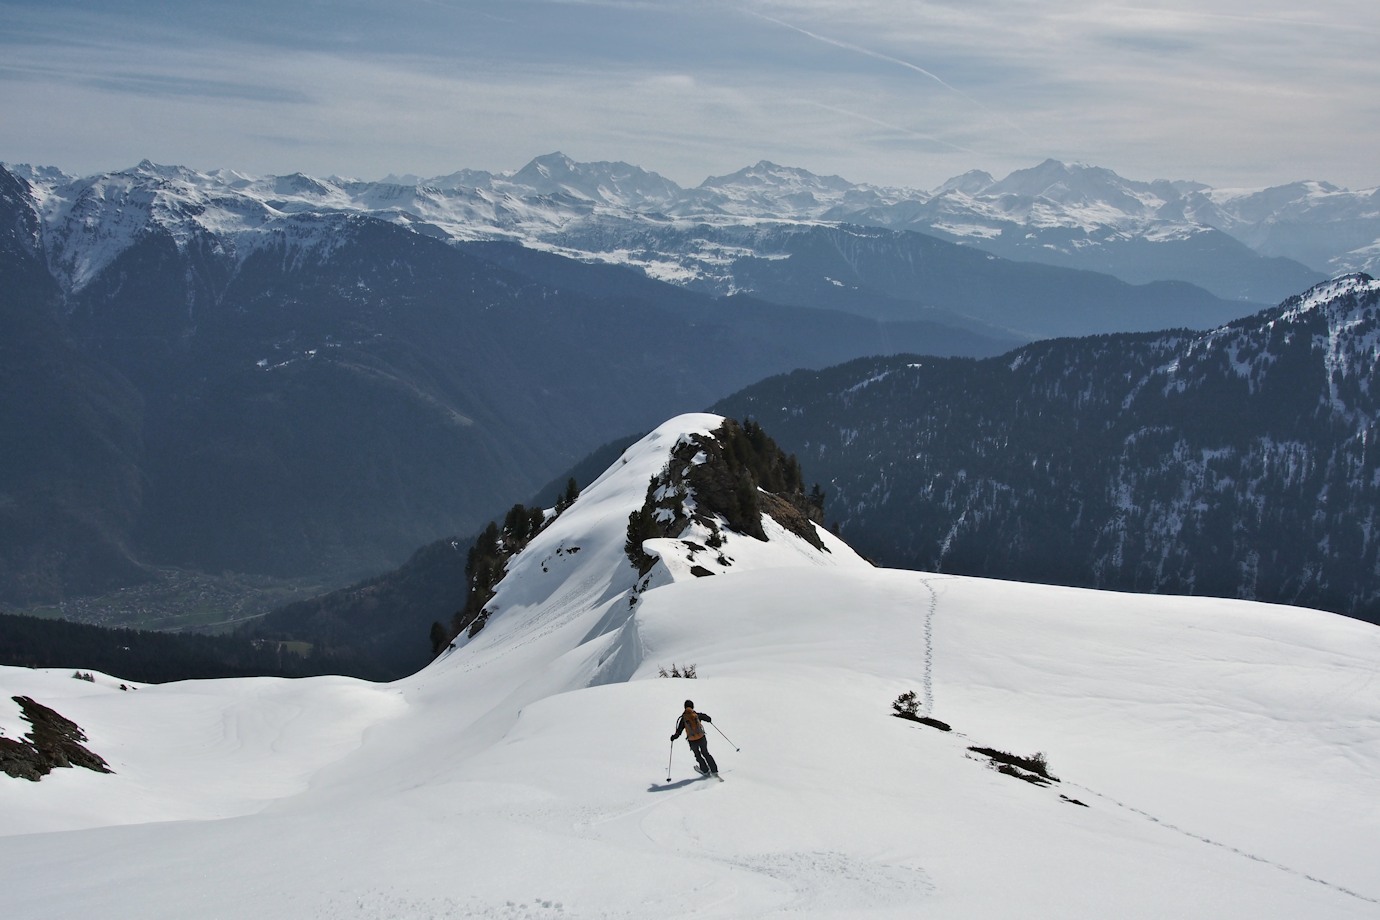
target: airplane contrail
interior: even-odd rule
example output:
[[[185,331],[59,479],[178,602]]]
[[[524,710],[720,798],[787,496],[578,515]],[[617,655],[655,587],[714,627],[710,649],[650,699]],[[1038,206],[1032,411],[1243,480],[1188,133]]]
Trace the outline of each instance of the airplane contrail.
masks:
[[[816,33],[793,24],[752,10],[742,10],[747,14],[826,44],[899,66],[919,74],[931,80],[992,116],[1001,120],[1021,134],[1025,133],[1020,127],[961,90],[955,87],[933,72],[908,61],[858,45]]]
[[[806,36],[820,42],[895,64],[914,71],[938,83],[947,89],[967,98],[967,96],[934,73],[912,63],[864,47],[816,33],[790,23],[750,10],[743,10],[750,15]]]

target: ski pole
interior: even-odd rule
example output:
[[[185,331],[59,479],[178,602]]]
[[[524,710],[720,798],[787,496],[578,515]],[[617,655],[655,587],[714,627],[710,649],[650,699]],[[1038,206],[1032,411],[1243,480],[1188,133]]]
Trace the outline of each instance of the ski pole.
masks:
[[[673,756],[675,743],[673,738],[671,742],[671,747],[670,752],[668,755],[667,783],[671,782],[671,764]]]
[[[740,748],[729,739],[727,735],[722,732],[718,727],[711,722],[711,726],[722,735],[725,739],[730,745],[734,746],[735,751],[740,751]]]

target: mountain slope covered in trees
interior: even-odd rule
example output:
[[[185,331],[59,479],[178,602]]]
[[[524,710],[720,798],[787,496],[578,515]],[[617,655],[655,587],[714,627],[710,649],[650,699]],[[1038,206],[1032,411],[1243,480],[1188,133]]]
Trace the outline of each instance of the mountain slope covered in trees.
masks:
[[[1108,336],[1035,343],[1000,358],[973,360],[906,357],[861,360],[820,372],[800,371],[755,385],[716,405],[716,412],[756,419],[829,490],[830,518],[859,550],[887,565],[1131,591],[1219,595],[1312,606],[1380,622],[1380,452],[1380,282],[1357,274],[1326,283],[1273,309],[1210,331]]]

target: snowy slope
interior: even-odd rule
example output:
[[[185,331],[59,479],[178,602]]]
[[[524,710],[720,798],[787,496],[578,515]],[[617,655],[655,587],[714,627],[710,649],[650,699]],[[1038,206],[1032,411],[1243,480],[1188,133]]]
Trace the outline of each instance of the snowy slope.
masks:
[[[0,881],[10,916],[99,915],[113,918],[734,917],[1374,917],[1380,910],[1380,874],[1372,855],[1380,830],[1379,629],[1330,615],[1252,603],[1122,595],[874,569],[828,535],[825,553],[770,525],[768,543],[732,534],[704,578],[688,574],[709,552],[678,540],[654,541],[662,562],[642,581],[622,553],[627,519],[681,437],[718,426],[712,415],[675,418],[634,446],[510,563],[485,629],[412,677],[387,686],[337,679],[186,682],[127,691],[58,674],[0,668],[5,698],[26,692],[80,723],[115,775],[60,769],[37,784],[0,778]],[[726,782],[694,779],[685,745],[668,739],[684,698],[715,718],[709,740]],[[994,771],[969,745],[1046,755],[1059,784],[1040,788]],[[953,734],[889,717],[890,701],[912,689]],[[696,666],[698,680],[658,678],[672,664]],[[0,729],[14,737],[17,717],[0,706]]]

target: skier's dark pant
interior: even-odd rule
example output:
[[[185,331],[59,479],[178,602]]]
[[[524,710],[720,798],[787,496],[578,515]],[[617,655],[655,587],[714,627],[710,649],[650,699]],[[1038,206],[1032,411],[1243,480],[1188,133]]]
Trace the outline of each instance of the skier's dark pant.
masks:
[[[710,773],[717,773],[717,765],[713,757],[709,753],[707,747],[707,740],[704,736],[698,739],[687,741],[702,771]]]

